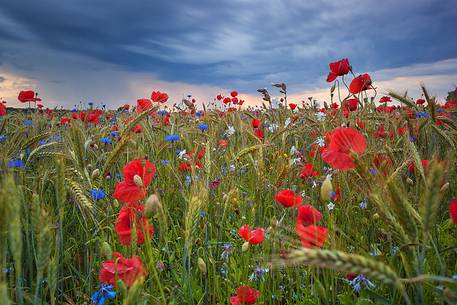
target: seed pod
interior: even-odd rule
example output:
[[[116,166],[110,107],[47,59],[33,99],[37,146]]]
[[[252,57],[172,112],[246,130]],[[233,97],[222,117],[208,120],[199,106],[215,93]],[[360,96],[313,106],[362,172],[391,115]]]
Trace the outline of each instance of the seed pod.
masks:
[[[159,199],[157,195],[153,194],[151,195],[150,195],[145,204],[144,207],[146,217],[150,218],[161,208],[161,204]]]
[[[110,259],[112,256],[112,251],[110,245],[105,241],[103,241],[101,247],[101,253],[105,258]]]
[[[332,185],[330,176],[328,175],[324,181],[321,186],[321,200],[325,202],[330,201],[331,197],[331,194],[333,190],[333,186]]]
[[[246,252],[249,248],[250,244],[249,246],[249,242],[245,242],[242,246],[242,252]]]
[[[95,171],[94,169],[91,175],[92,179],[93,180],[97,179],[100,175],[100,171],[99,169],[95,169]]]
[[[200,257],[198,259],[198,267],[201,272],[205,274],[207,270],[205,261]]]
[[[143,187],[143,182],[140,176],[138,175],[134,175],[133,179],[135,184],[137,185],[135,186],[141,187],[139,188]]]

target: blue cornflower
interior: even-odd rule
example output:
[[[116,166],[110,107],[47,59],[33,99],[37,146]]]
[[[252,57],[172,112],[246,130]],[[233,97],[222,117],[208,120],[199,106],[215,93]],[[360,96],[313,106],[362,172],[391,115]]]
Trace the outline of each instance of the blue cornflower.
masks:
[[[105,193],[102,189],[98,189],[94,188],[90,190],[90,193],[93,200],[101,200],[105,198]]]
[[[205,212],[203,211],[201,211],[200,216],[203,217],[205,216]]]
[[[162,160],[159,162],[163,165],[165,165],[170,164],[171,161],[169,160]]]
[[[369,199],[365,198],[361,201],[363,202],[360,202],[359,207],[362,209],[366,209],[368,206],[368,200]]]
[[[186,186],[190,186],[190,185],[192,181],[192,177],[190,176],[186,176],[185,179],[185,184]]]
[[[390,254],[393,256],[400,250],[398,246],[392,246],[390,249]]]
[[[332,190],[330,194],[330,198],[333,202],[336,196],[336,193],[333,191]]]
[[[208,125],[206,124],[200,124],[199,123],[198,128],[203,132],[206,130],[208,130]]]
[[[111,138],[107,138],[103,137],[105,138],[101,138],[101,142],[105,144],[108,144],[112,143],[112,139]]]
[[[228,261],[231,253],[233,249],[233,245],[230,243],[224,243],[222,247],[223,249],[222,253],[221,254],[221,258],[225,260],[226,261]]]
[[[47,143],[47,140],[42,140],[38,142],[38,144],[39,146],[43,145]]]
[[[373,176],[376,175],[377,172],[376,169],[372,168],[371,167],[370,172]]]
[[[23,160],[19,159],[13,159],[8,162],[8,167],[11,168],[20,168],[25,166],[25,164]]]
[[[430,115],[428,113],[424,112],[417,112],[416,114],[416,118],[429,117]]]
[[[366,287],[367,288],[372,289],[376,288],[376,285],[375,285],[367,278],[362,274],[360,274],[348,283],[353,287],[353,288],[356,293],[360,292],[362,288]]]
[[[115,137],[119,136],[119,132],[113,131],[111,133],[110,131],[110,135],[113,137]]]
[[[0,142],[6,141],[8,138],[8,136],[6,135],[0,135]]]
[[[457,281],[457,274],[454,274],[452,277],[452,279]]]
[[[265,274],[269,272],[269,269],[267,268],[263,268],[260,266],[256,266],[256,267],[253,273],[249,276],[249,280],[259,280],[257,279],[264,281],[265,279]]]
[[[72,113],[77,112],[77,109],[75,108],[74,107],[71,111]]]
[[[439,108],[435,110],[437,111],[435,112],[439,113],[443,113],[445,110],[443,108]]]
[[[32,126],[32,121],[28,120],[27,120],[22,123],[26,126]]]
[[[99,290],[94,293],[91,297],[91,300],[94,304],[99,305],[104,305],[106,299],[114,299],[116,295],[116,293],[113,289],[113,285],[111,285],[101,284]]]
[[[418,139],[414,136],[411,135],[409,136],[410,142],[416,142],[417,140]]]
[[[160,116],[164,116],[168,114],[166,110],[161,110],[157,112]]]
[[[179,141],[180,138],[179,135],[175,134],[173,135],[166,135],[165,137],[165,141],[172,142]]]
[[[201,111],[197,111],[196,114],[196,116],[200,117],[204,115],[204,112],[200,110]]]

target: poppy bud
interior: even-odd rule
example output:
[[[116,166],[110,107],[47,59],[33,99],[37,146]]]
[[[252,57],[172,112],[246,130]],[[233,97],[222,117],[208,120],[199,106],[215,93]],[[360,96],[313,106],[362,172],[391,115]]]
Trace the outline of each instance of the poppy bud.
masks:
[[[249,248],[249,243],[247,240],[242,246],[242,252],[246,252]]]
[[[202,273],[206,273],[207,269],[206,268],[206,264],[202,258],[200,256],[198,259],[198,267],[199,269]]]
[[[101,248],[101,252],[102,256],[106,258],[106,259],[110,259],[112,256],[112,251],[110,245],[105,241],[103,241]]]
[[[377,213],[376,212],[373,216],[374,217],[372,218],[376,220],[380,218],[379,214]]]
[[[159,199],[157,195],[153,194],[151,195],[150,195],[145,204],[144,207],[146,217],[150,218],[161,208],[161,204]]]
[[[143,182],[140,176],[138,175],[134,175],[133,179],[136,186],[140,188],[143,187]]]
[[[330,175],[327,175],[326,179],[324,181],[321,186],[321,197],[322,201],[327,202],[325,201],[330,201],[331,197],[331,193],[333,192],[333,189],[331,181]]]
[[[441,187],[440,192],[445,192],[449,187],[449,182],[447,182]]]
[[[91,178],[92,176],[92,180],[93,180],[97,179],[100,175],[100,171],[99,169],[95,169],[92,173]]]

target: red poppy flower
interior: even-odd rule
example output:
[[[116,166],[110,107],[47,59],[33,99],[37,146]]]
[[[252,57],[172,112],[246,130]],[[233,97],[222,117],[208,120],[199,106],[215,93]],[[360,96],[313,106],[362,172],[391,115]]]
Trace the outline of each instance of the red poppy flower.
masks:
[[[130,105],[129,104],[125,104],[121,107],[125,110],[129,110],[130,109]]]
[[[289,106],[293,111],[297,106],[297,104],[291,103],[290,102]]]
[[[298,195],[291,190],[290,189],[286,189],[278,192],[274,197],[274,198],[278,203],[287,208],[300,206],[302,203],[302,196]]]
[[[220,95],[217,95],[216,99],[219,101],[223,99],[223,96],[219,94]]]
[[[90,111],[90,113],[88,114],[86,122],[96,124],[100,123],[99,122],[99,118],[103,111],[99,109],[95,109],[95,110]]]
[[[160,91],[153,91],[151,94],[151,100],[154,102],[160,103],[164,103],[168,100],[169,96],[165,93],[161,93]]]
[[[447,110],[457,109],[457,100],[450,100],[452,101],[448,101],[444,104],[443,108]]]
[[[181,173],[188,172],[192,171],[192,165],[187,161],[185,161],[181,163],[180,164],[178,167],[178,171],[183,172]]]
[[[405,128],[407,127],[399,127],[398,129],[397,127],[397,132],[400,136],[401,135],[405,134],[407,129]]]
[[[257,138],[261,140],[265,139],[264,138],[264,134],[262,129],[258,128],[254,130],[254,132]]]
[[[298,207],[298,215],[297,222],[304,226],[314,225],[318,223],[321,219],[322,218],[322,214],[315,208],[311,205],[305,205]]]
[[[380,124],[377,129],[377,130],[373,135],[374,138],[376,139],[381,138],[385,138],[386,136],[386,134],[384,124]]]
[[[243,105],[245,101],[243,100],[239,100],[238,103],[239,106]]]
[[[366,90],[371,89],[372,89],[372,81],[369,75],[368,74],[364,74],[356,77],[352,80],[349,87],[349,91],[354,95]]]
[[[357,118],[356,121],[356,126],[360,129],[362,130],[365,129],[365,123],[359,118]]]
[[[240,228],[238,234],[244,239],[252,245],[254,245],[262,243],[264,239],[264,229],[262,228],[258,228],[253,230],[248,227],[250,226],[245,225]]]
[[[18,100],[23,103],[28,102],[32,102],[41,101],[41,98],[36,98],[35,96],[35,92],[31,90],[27,90],[29,91],[20,91],[19,95],[18,96]]]
[[[237,91],[233,91],[229,94],[233,97],[234,97],[238,96],[238,92]]]
[[[123,281],[129,288],[138,278],[147,276],[147,272],[144,268],[140,259],[138,256],[132,256],[132,258],[127,258],[123,257],[121,253],[115,252],[112,255],[113,259],[103,262],[101,269],[99,273],[99,278],[100,282],[107,284],[111,284],[116,286],[116,279]]]
[[[136,159],[128,163],[127,163],[123,169],[124,181],[116,183],[115,189],[113,197],[125,203],[141,200],[146,196],[146,190],[153,178],[155,173],[155,166],[147,160],[145,160],[143,165],[141,161]]]
[[[323,159],[335,169],[346,170],[351,169],[355,167],[351,154],[362,154],[366,148],[366,141],[362,134],[358,131],[352,128],[345,128],[341,127],[334,130],[330,137],[329,147],[322,154]]]
[[[414,174],[415,170],[415,166],[414,162],[411,162],[408,168],[409,172],[412,174]],[[425,169],[427,167],[428,161],[429,160],[421,160],[422,167]]]
[[[223,99],[223,103],[226,104],[227,104],[231,102],[231,98],[227,97]]]
[[[392,102],[392,101],[390,96],[385,96],[381,97],[379,102],[381,103],[385,103]]]
[[[2,103],[0,103],[0,116],[5,116],[7,114],[7,110],[5,105]]]
[[[60,122],[60,125],[64,125],[72,123],[71,122],[71,120],[69,118],[65,117],[63,117]]]
[[[423,99],[417,99],[416,102],[417,105],[423,105],[425,102],[425,100]]]
[[[357,110],[358,105],[359,101],[358,99],[354,98],[350,99],[348,99],[343,101],[343,107],[348,110],[350,111],[354,111]]]
[[[37,104],[37,108],[41,110],[44,106],[41,104]]]
[[[322,247],[325,242],[327,238],[327,230],[326,228],[314,225],[305,226],[299,222],[297,222],[295,230],[301,241],[303,248],[318,248]]]
[[[238,98],[234,97],[231,99],[231,101],[232,103],[237,104],[238,102]]]
[[[299,177],[303,179],[311,177],[319,176],[320,174],[319,172],[315,171],[314,170],[314,165],[311,163],[306,163],[308,164],[304,164],[304,165],[300,171]]]
[[[137,101],[137,105],[136,109],[138,113],[140,113],[144,111],[153,107],[151,100],[147,99],[138,99]]]
[[[141,124],[136,124],[132,130],[134,133],[141,133],[143,132],[143,128]]]
[[[259,128],[261,123],[259,119],[252,119],[251,124],[254,129],[257,128]]]
[[[231,297],[229,302],[233,305],[254,304],[257,300],[257,299],[260,295],[260,291],[257,290],[248,286],[239,286],[236,291],[236,295]]]
[[[341,59],[340,61],[329,63],[330,71],[327,78],[327,82],[331,82],[335,80],[338,76],[342,76],[348,74],[351,70],[352,69],[348,60],[349,59]]]
[[[118,236],[119,240],[122,245],[130,245],[132,236],[133,223],[135,223],[137,243],[139,245],[143,244],[145,239],[144,236],[144,232],[148,232],[151,237],[154,232],[153,227],[149,224],[147,219],[144,215],[144,209],[143,205],[139,204],[125,204],[121,209],[117,218],[115,225],[115,230]]]
[[[395,110],[395,106],[385,106],[384,104],[379,106],[375,109],[379,112],[387,113],[391,113]]]
[[[228,144],[228,142],[226,140],[222,139],[218,141],[218,145],[221,147],[226,148]]]
[[[448,205],[450,217],[453,222],[453,223],[457,225],[457,199],[454,199],[449,202],[449,207]]]

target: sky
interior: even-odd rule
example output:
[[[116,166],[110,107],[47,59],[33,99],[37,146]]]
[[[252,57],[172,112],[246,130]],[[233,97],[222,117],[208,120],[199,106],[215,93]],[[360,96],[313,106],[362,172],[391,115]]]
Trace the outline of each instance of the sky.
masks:
[[[454,0],[387,0],[383,1],[337,0],[312,1],[296,0],[170,0],[166,1],[150,0],[65,0],[1,0],[0,11],[0,96],[11,106],[18,106],[17,95],[20,90],[35,89],[48,107],[72,107],[81,101],[107,105],[111,109],[126,103],[135,104],[138,98],[149,97],[153,90],[166,91],[170,96],[170,104],[190,94],[200,102],[210,101],[218,94],[237,90],[249,104],[261,103],[261,99],[255,90],[262,87],[271,88],[272,82],[285,82],[288,86],[290,101],[298,102],[310,96],[320,99],[328,99],[330,85],[325,81],[330,62],[348,57],[355,74],[369,73],[381,94],[388,90],[407,91],[412,97],[419,95],[419,84],[423,81],[431,93],[442,100],[457,84],[457,6]]]

